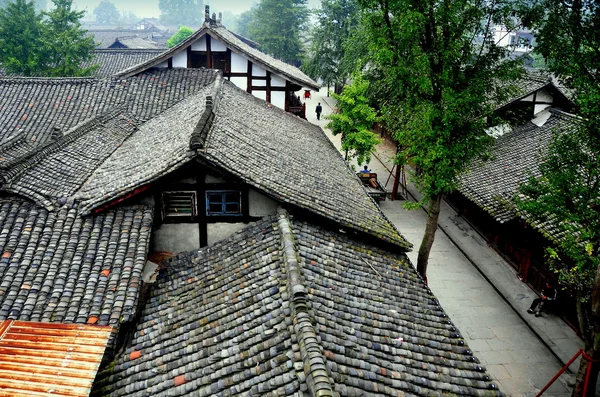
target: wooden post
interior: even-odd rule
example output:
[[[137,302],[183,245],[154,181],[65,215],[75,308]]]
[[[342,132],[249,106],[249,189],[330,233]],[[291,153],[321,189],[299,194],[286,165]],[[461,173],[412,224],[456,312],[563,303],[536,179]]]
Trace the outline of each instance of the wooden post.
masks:
[[[247,67],[247,91],[248,93],[252,93],[252,63],[249,59]]]
[[[213,69],[213,64],[211,48],[211,36],[207,34],[205,34],[206,40],[206,48],[207,64],[207,68],[209,69]]]

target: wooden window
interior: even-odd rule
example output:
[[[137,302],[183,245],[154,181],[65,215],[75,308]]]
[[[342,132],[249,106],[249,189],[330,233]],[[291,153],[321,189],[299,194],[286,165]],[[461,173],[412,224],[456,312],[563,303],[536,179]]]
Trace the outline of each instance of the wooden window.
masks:
[[[190,51],[189,56],[190,54],[190,67],[193,68],[198,68],[207,67],[207,57],[206,52],[204,52]]]
[[[241,199],[242,195],[240,191],[232,190],[208,190],[206,193],[206,216],[242,216],[242,206]]]
[[[182,217],[191,218],[197,216],[197,193],[194,191],[166,191],[162,193],[162,213],[163,219],[169,217]]]
[[[228,62],[227,61],[228,56],[227,58],[228,53],[224,52],[213,52],[212,55],[212,61],[213,59],[212,68],[214,69],[218,69],[223,71],[224,72],[229,72]]]

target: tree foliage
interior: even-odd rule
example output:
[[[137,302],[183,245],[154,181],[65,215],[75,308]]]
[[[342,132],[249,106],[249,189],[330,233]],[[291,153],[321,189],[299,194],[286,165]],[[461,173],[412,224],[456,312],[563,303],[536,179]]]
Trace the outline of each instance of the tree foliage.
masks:
[[[98,24],[111,25],[115,25],[120,21],[121,16],[118,10],[115,5],[110,0],[104,0],[98,4],[98,5],[93,11],[95,17]]]
[[[248,28],[255,14],[256,10],[254,7],[244,12],[237,16],[234,26],[232,27],[235,32],[244,37],[249,37],[249,33]]]
[[[579,327],[587,355],[596,360],[600,360],[600,270],[599,263],[600,241],[600,146],[600,61],[600,3],[580,0],[566,2],[558,0],[542,0],[537,3],[537,12],[532,14],[543,16],[540,20],[535,21],[537,46],[535,50],[544,56],[548,68],[570,89],[577,113],[582,117],[580,121],[573,123],[573,130],[566,132],[556,132],[549,153],[540,168],[541,176],[532,179],[521,188],[524,196],[517,201],[520,208],[542,223],[550,220],[561,236],[554,247],[549,247],[549,261],[558,273],[560,281],[576,296]],[[588,363],[582,359],[572,395],[582,397],[584,378]],[[591,370],[592,377],[588,388],[590,396],[594,396],[600,364],[594,364]]]
[[[194,33],[194,31],[192,28],[185,26],[181,26],[177,33],[175,33],[172,37],[168,39],[167,44],[169,48],[173,47],[180,43],[186,39]]]
[[[359,0],[363,12],[362,25],[368,53],[368,62],[363,69],[371,79],[383,120],[402,150],[396,160],[400,163],[412,162],[420,172],[414,178],[423,196],[423,204],[428,204],[428,217],[425,235],[421,244],[417,265],[419,272],[425,277],[429,253],[434,240],[442,196],[455,190],[457,177],[473,158],[485,152],[489,141],[485,132],[488,117],[494,110],[494,104],[484,98],[503,99],[510,85],[502,83],[518,77],[520,71],[518,62],[507,59],[505,50],[493,42],[493,24],[502,24],[511,29],[519,22],[514,19],[516,0],[501,0],[490,2],[483,0]],[[479,45],[474,37],[482,37]]]
[[[51,11],[36,14],[33,3],[22,0],[17,0],[0,11],[0,62],[5,70],[11,73],[27,76],[81,76],[88,75],[95,70],[95,66],[84,68],[80,65],[87,63],[92,59],[94,46],[93,38],[87,37],[79,22],[83,15],[84,11],[75,11],[72,7],[72,0],[53,0],[54,7]]]
[[[299,64],[302,58],[303,51],[300,38],[301,32],[305,29],[309,13],[306,4],[306,0],[261,0],[256,6],[253,17],[250,21],[248,27],[249,38],[260,43],[261,50],[287,62],[295,64]]]
[[[321,7],[317,12],[317,23],[311,33],[311,42],[307,61],[302,68],[315,79],[320,78],[326,84],[341,87],[349,76],[354,70],[351,63],[347,62],[346,44],[358,26],[359,7],[356,0],[323,0]]]
[[[350,157],[354,157],[359,165],[370,162],[371,155],[376,145],[380,143],[380,139],[373,131],[373,127],[378,118],[375,111],[369,104],[367,93],[369,89],[369,82],[357,74],[353,78],[352,84],[345,86],[342,95],[332,94],[337,101],[337,111],[327,117],[331,120],[326,127],[330,129],[334,135],[342,134],[342,148]]]
[[[27,76],[31,76],[36,74],[40,68],[40,64],[43,59],[41,38],[42,32],[41,15],[35,13],[34,3],[24,0],[16,0],[8,4],[5,8],[0,9],[0,62],[2,66],[8,73],[21,74]]]
[[[66,76],[84,76],[89,75],[97,69],[97,65],[86,67],[81,66],[94,59],[92,51],[96,48],[92,37],[86,36],[86,31],[82,29],[80,21],[86,12],[73,9],[73,0],[53,0],[54,7],[51,11],[42,13],[44,17],[44,40],[43,51],[45,63],[41,71],[42,75],[55,77]]]
[[[177,25],[186,25],[196,27],[201,25],[204,20],[204,12],[203,3],[198,0],[159,0],[158,5],[160,12],[160,19],[162,23]]]

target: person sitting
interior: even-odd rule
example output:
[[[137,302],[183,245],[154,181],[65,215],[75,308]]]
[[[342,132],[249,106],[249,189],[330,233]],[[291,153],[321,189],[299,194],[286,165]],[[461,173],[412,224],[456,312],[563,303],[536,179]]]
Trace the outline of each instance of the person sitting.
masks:
[[[371,173],[371,171],[366,164],[363,169],[358,172],[361,173]]]
[[[546,281],[545,287],[541,293],[541,297],[534,299],[530,307],[527,311],[530,315],[531,314],[535,313],[535,317],[539,317],[542,309],[547,305],[555,301],[557,296],[557,290]]]

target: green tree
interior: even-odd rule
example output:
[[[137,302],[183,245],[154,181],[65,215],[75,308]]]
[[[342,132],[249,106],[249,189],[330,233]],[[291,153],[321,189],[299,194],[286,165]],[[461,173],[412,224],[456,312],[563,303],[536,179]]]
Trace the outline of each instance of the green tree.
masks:
[[[233,27],[233,31],[240,35],[244,37],[248,37],[249,39],[249,34],[248,27],[250,23],[254,17],[254,14],[256,11],[254,7],[244,12],[237,16],[235,23]]]
[[[28,76],[36,75],[40,69],[40,62],[43,57],[41,53],[41,41],[42,33],[41,16],[35,12],[35,7],[33,2],[28,2],[24,0],[16,0],[7,4],[5,8],[0,9],[0,63],[7,72],[17,74]]]
[[[326,127],[330,129],[334,135],[342,134],[342,148],[346,153],[346,158],[351,157],[356,158],[358,165],[370,162],[371,155],[376,145],[380,143],[380,139],[373,131],[373,127],[378,118],[375,111],[369,104],[367,93],[369,89],[369,82],[362,78],[360,74],[356,74],[353,78],[352,84],[344,87],[342,95],[332,94],[337,101],[337,111],[327,117],[331,120]]]
[[[104,0],[98,4],[98,5],[93,11],[95,17],[98,24],[112,25],[116,25],[119,21],[121,16],[117,8],[110,0]]]
[[[182,26],[172,37],[168,39],[167,44],[168,48],[174,47],[175,46],[183,41],[187,38],[194,33],[194,30],[186,26]]]
[[[305,27],[308,18],[309,12],[306,5],[306,0],[262,0],[257,4],[253,19],[250,22],[248,28],[249,38],[260,43],[261,50],[287,62],[295,64],[299,64],[302,58],[303,51],[300,39],[301,32]]]
[[[337,93],[345,83],[351,72],[355,70],[343,60],[348,58],[346,52],[346,43],[358,26],[359,7],[356,0],[323,0],[321,7],[317,12],[317,23],[312,32],[308,60],[303,66],[304,70],[315,79],[321,78],[326,85],[335,85]]]
[[[160,19],[162,23],[177,25],[189,25],[195,27],[200,26],[204,20],[204,10],[202,2],[198,0],[159,0],[158,5],[160,12]]]
[[[519,77],[520,71],[519,61],[509,60],[504,49],[493,43],[492,24],[502,24],[510,29],[515,27],[514,15],[516,0],[499,0],[492,2],[481,0],[359,0],[363,11],[363,27],[369,53],[368,62],[364,69],[368,75],[373,76],[373,91],[385,124],[402,150],[396,160],[399,165],[410,161],[418,171],[413,177],[424,198],[419,205],[427,205],[428,213],[425,233],[418,252],[417,270],[426,279],[429,254],[434,241],[443,196],[455,190],[457,177],[473,158],[485,152],[491,139],[485,134],[487,117],[494,112],[494,104],[484,98],[502,100],[511,85],[502,83]],[[483,41],[478,45],[474,37],[483,37]]]
[[[550,264],[558,272],[561,283],[576,297],[579,328],[586,354],[596,360],[600,360],[600,160],[600,68],[600,32],[597,28],[600,17],[600,3],[580,0],[566,2],[558,0],[543,0],[539,3],[542,19],[536,22],[536,51],[543,55],[548,69],[556,75],[572,92],[576,111],[582,118],[565,133],[556,132],[547,157],[540,167],[541,176],[532,179],[521,188],[524,196],[517,200],[518,206],[536,219],[547,223],[549,219],[561,237],[548,249]],[[592,365],[587,397],[595,396],[600,363],[591,364],[582,359],[572,396],[584,396],[584,380],[588,365]]]
[[[86,36],[86,31],[82,29],[80,21],[85,12],[74,10],[72,0],[53,0],[54,7],[51,11],[42,13],[44,17],[43,24],[43,30],[44,44],[42,50],[44,65],[41,71],[42,75],[55,77],[64,76],[84,76],[92,74],[97,69],[97,65],[84,68],[80,66],[93,58],[93,51],[95,47],[93,37]]]

